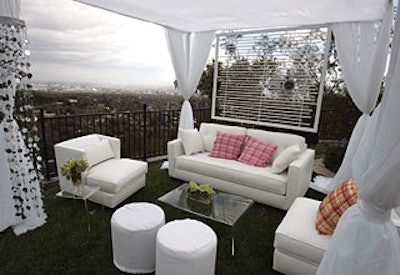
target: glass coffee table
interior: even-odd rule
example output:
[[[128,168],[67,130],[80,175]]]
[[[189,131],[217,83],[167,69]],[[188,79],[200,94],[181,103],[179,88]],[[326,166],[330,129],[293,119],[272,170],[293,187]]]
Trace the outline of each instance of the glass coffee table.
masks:
[[[241,216],[254,204],[253,200],[236,195],[230,194],[215,190],[212,204],[207,205],[188,198],[187,195],[188,183],[184,183],[178,187],[162,196],[158,200],[185,211],[226,225],[230,226],[232,230],[231,246],[232,248],[232,255],[234,255],[235,251],[234,226]]]

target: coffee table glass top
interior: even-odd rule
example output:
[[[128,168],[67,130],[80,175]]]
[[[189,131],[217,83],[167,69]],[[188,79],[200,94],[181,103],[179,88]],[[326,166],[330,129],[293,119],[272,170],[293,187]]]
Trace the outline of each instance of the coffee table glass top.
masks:
[[[231,226],[233,226],[236,222],[245,212],[249,208],[254,204],[253,200],[215,190],[212,204],[207,205],[188,198],[187,195],[188,184],[185,183],[180,186],[160,197],[158,200],[180,209],[206,218]]]

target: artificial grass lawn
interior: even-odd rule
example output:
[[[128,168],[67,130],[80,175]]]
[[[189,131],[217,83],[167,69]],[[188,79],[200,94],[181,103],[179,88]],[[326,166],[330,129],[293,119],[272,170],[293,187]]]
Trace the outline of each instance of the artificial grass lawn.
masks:
[[[104,208],[97,204],[89,202],[91,232],[88,232],[84,206],[83,201],[58,198],[54,195],[59,191],[58,183],[45,186],[45,207],[49,218],[44,226],[17,237],[10,228],[0,234],[0,274],[118,274],[125,274],[113,266],[110,230],[110,219],[114,209]],[[218,237],[216,274],[238,274],[242,275],[271,274],[279,274],[272,270],[274,232],[284,216],[286,212],[266,205],[256,203],[244,214],[235,227],[236,253],[235,257],[231,257],[231,228],[227,226],[184,212],[158,201],[157,198],[180,185],[181,181],[169,178],[167,170],[159,170],[160,163],[149,164],[146,186],[121,204],[140,201],[153,202],[162,207],[166,215],[166,222],[177,219],[190,218],[201,220],[213,228]],[[310,189],[305,196],[322,200],[324,195]]]

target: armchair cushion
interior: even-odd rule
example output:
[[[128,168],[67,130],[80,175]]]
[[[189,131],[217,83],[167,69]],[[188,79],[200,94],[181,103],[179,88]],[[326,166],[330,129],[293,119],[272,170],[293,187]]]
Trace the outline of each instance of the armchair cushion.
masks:
[[[143,175],[147,172],[147,164],[146,162],[129,159],[111,159],[101,163],[89,169],[86,179],[88,185],[95,186],[100,186],[101,190],[105,192],[112,193],[117,193],[120,189],[126,185],[134,179]]]
[[[110,145],[108,140],[102,139],[104,140],[99,141],[98,143],[92,144],[84,149],[83,157],[87,159],[89,164],[89,168],[99,163],[104,161],[115,157],[112,149]]]

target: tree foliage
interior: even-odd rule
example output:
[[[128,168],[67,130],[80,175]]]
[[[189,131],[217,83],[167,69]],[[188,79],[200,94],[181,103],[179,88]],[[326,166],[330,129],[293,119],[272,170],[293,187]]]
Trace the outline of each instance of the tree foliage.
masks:
[[[198,84],[197,89],[201,95],[207,96],[209,100],[211,100],[214,81],[215,62],[214,58],[211,63],[207,64],[205,69],[204,70]],[[222,64],[220,61],[218,64],[218,70],[222,70]]]

